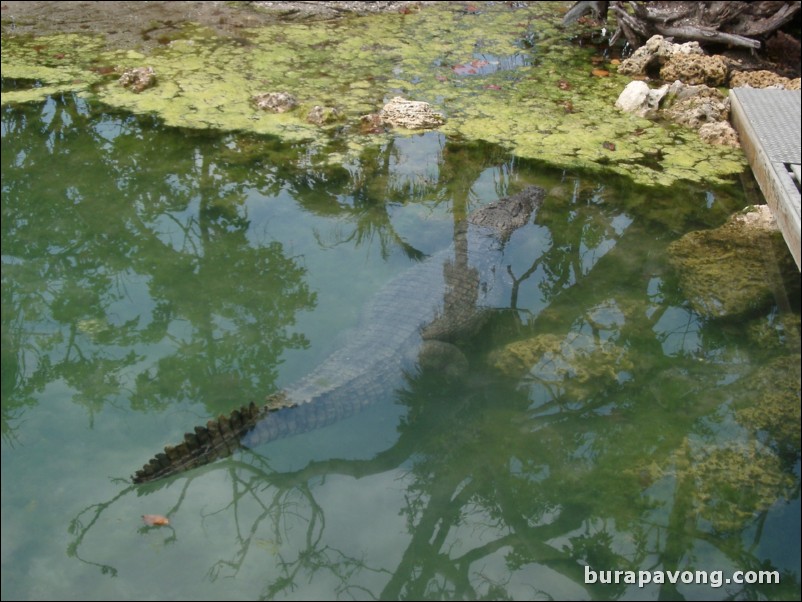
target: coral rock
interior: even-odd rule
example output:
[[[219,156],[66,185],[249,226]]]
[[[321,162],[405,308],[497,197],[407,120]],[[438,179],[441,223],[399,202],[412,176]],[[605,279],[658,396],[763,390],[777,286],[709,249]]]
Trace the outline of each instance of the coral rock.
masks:
[[[138,67],[125,70],[117,82],[124,87],[129,88],[135,93],[139,93],[155,85],[156,81],[155,72],[153,68],[149,67]]]
[[[729,115],[729,99],[723,96],[717,89],[708,87],[703,85],[689,86],[684,85],[680,82],[676,82],[670,86],[666,104],[671,106],[664,106],[664,115],[676,123],[695,129],[700,129],[703,125],[727,120]]]
[[[434,112],[428,103],[419,101],[410,101],[400,97],[396,97],[384,106],[381,115],[384,122],[393,126],[402,127],[409,129],[422,129],[438,127],[444,123],[444,119],[442,115]]]
[[[333,124],[342,121],[344,116],[341,111],[333,107],[327,107],[316,105],[310,111],[307,116],[307,122],[320,126]]]
[[[623,61],[619,67],[618,72],[625,75],[648,75],[651,70],[657,71],[661,67],[666,64],[676,55],[682,56],[703,55],[703,51],[697,42],[690,42],[682,44],[676,44],[666,41],[661,35],[655,35],[633,53],[631,57]]]
[[[298,103],[296,98],[290,94],[285,92],[269,92],[254,96],[252,100],[259,109],[276,113],[281,113],[286,112],[296,107]]]
[[[669,89],[668,85],[662,86],[661,88],[653,90],[643,81],[636,80],[627,85],[620,95],[615,104],[616,107],[623,111],[632,113],[641,117],[655,117],[659,109],[659,104]]]
[[[678,274],[681,285],[693,308],[704,318],[720,318],[740,316],[759,310],[772,303],[774,299],[772,285],[765,276],[766,250],[772,249],[782,265],[780,272],[793,275],[798,273],[768,208],[761,207],[754,215],[750,212],[732,217],[727,223],[716,229],[690,232],[668,246],[669,261]]]
[[[699,128],[699,134],[702,140],[711,144],[724,145],[736,147],[740,147],[740,142],[736,132],[729,122],[725,121],[714,123],[706,123]]]
[[[711,86],[718,86],[723,85],[727,78],[728,68],[724,60],[718,56],[688,55],[677,53],[660,69],[660,78],[666,81],[673,81],[678,80],[688,84],[705,84]]]
[[[730,88],[742,87],[761,88],[774,88],[799,89],[799,78],[792,80],[767,70],[751,71],[752,72],[734,71],[730,78]],[[794,80],[796,83],[796,88],[790,87]]]

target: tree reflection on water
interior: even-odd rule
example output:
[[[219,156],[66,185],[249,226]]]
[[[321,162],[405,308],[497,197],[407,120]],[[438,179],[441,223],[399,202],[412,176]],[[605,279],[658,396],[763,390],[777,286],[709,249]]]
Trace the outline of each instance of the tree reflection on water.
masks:
[[[105,527],[104,514],[133,496],[170,501],[169,517],[197,516],[199,531],[140,529],[178,547],[182,537],[220,549],[206,576],[210,581],[239,577],[249,565],[261,566],[260,598],[305,597],[311,584],[324,583],[332,598],[419,599],[499,599],[582,596],[611,600],[631,594],[625,585],[584,584],[584,565],[604,570],[774,570],[779,561],[767,551],[766,526],[799,498],[799,315],[771,307],[737,322],[706,322],[690,310],[663,258],[666,246],[687,230],[722,222],[728,212],[726,199],[710,210],[678,200],[699,191],[644,191],[522,164],[485,145],[463,145],[427,134],[440,150],[418,175],[397,172],[408,149],[398,141],[366,150],[357,166],[322,168],[303,149],[257,138],[166,131],[150,119],[107,114],[70,97],[53,99],[43,107],[3,107],[3,436],[10,443],[46,385],[63,380],[92,420],[111,404],[153,416],[190,399],[212,416],[273,391],[284,352],[309,346],[307,338],[292,328],[299,314],[316,309],[317,298],[290,235],[255,244],[246,200],[255,190],[265,198],[286,195],[307,214],[339,221],[337,237],[317,237],[321,247],[377,246],[383,259],[395,250],[418,262],[428,254],[397,232],[391,208],[418,202],[447,207],[453,216],[454,270],[466,269],[459,225],[482,189],[482,201],[534,182],[550,190],[531,227],[538,237],[511,251],[507,310],[494,311],[478,334],[457,342],[468,360],[469,372],[458,380],[422,366],[391,399],[405,408],[394,442],[368,459],[315,458],[299,469],[275,468],[269,444],[170,480],[139,486],[116,480],[117,491],[104,502],[93,501],[70,520],[68,555],[116,577],[122,567],[95,555],[89,537]],[[405,533],[388,533],[394,552],[386,558],[367,556],[332,535],[333,508],[321,499],[327,483],[346,478],[358,497],[372,476],[396,475]],[[798,597],[799,572],[781,567],[780,586],[730,585],[719,592],[663,585],[651,592],[652,597]]]

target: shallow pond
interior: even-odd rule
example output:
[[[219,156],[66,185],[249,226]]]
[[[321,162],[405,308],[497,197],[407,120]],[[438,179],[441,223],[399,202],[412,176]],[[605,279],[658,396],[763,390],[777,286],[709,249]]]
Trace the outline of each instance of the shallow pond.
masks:
[[[423,10],[327,23],[279,23],[219,36],[201,27],[141,18],[144,40],[160,22],[164,30],[150,48],[107,47],[102,38],[73,33],[36,37],[12,35],[4,13],[2,143],[2,599],[800,599],[800,301],[798,272],[780,274],[776,256],[764,249],[768,302],[735,319],[709,320],[695,312],[667,258],[667,247],[687,232],[719,226],[749,202],[737,174],[745,165],[739,150],[703,145],[694,133],[609,111],[626,78],[592,76],[593,67],[612,58],[569,43],[558,25],[563,3],[434,4]],[[460,349],[434,362],[414,353],[403,369],[381,364],[383,385],[362,396],[367,408],[333,424],[237,451],[232,456],[167,480],[134,486],[130,476],[165,445],[179,442],[187,430],[302,380],[335,351],[361,341],[363,308],[389,285],[397,291],[375,332],[386,332],[434,292],[391,284],[438,260],[454,275],[467,268],[462,220],[477,209],[532,184],[547,191],[533,218],[510,237],[491,273],[493,299],[485,321],[450,341]],[[437,133],[360,133],[359,116],[377,110],[395,94],[430,102],[448,118]],[[255,110],[251,97],[279,84],[297,93],[304,110],[274,116]],[[120,70],[145,64],[155,67],[159,85],[137,94],[117,84]],[[372,339],[341,370],[369,372],[387,349],[383,335]],[[346,121],[323,129],[306,122],[306,109],[318,104],[340,107]],[[166,515],[169,526],[146,526],[142,515]]]
[[[342,167],[318,168],[310,148],[261,137],[175,129],[152,118],[113,112],[69,94],[2,110],[2,599],[658,599],[792,599],[800,596],[799,313],[799,291],[778,289],[777,302],[739,321],[706,321],[690,309],[666,260],[666,246],[688,231],[719,225],[746,203],[740,184],[714,188],[697,185],[641,188],[624,179],[560,170],[510,157],[488,144],[458,144],[436,133],[390,139]],[[191,427],[294,382],[354,335],[362,306],[391,279],[448,247],[464,214],[533,183],[548,192],[533,220],[510,238],[500,270],[504,298],[478,334],[459,342],[471,368],[457,379],[425,366],[406,375],[401,389],[375,399],[365,411],[332,425],[256,447],[175,478],[136,487],[129,476],[166,443],[176,442]],[[601,583],[606,574],[592,571],[692,571],[709,582],[649,584]],[[779,574],[781,584],[735,583],[737,570],[754,580]],[[167,514],[170,526],[146,527],[140,515]],[[414,289],[398,305],[414,303]]]

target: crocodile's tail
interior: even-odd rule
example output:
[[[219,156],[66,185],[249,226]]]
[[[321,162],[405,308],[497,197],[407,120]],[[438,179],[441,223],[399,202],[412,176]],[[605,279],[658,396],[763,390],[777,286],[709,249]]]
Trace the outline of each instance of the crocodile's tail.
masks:
[[[268,403],[259,407],[253,402],[234,411],[228,416],[223,415],[208,421],[206,426],[196,426],[193,433],[185,433],[183,441],[175,446],[167,446],[132,476],[133,482],[138,484],[153,481],[207,464],[217,459],[228,456],[241,447],[243,436],[250,431],[266,416],[270,413],[293,406],[281,393],[268,397]]]

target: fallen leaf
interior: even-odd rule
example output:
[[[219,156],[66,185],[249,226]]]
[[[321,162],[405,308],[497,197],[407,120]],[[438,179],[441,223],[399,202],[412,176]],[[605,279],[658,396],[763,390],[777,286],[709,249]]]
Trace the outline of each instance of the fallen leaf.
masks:
[[[169,519],[163,515],[153,514],[146,514],[141,516],[143,521],[147,526],[164,526],[169,525]]]
[[[489,65],[489,61],[482,59],[475,59],[467,63],[453,66],[452,69],[457,75],[474,75],[479,73],[479,70]]]
[[[610,151],[615,151],[616,147],[614,143],[607,141],[606,141],[602,143],[602,147]]]
[[[613,59],[609,62],[613,65],[618,65],[622,62],[618,59]]]
[[[591,72],[592,75],[598,77],[605,77],[609,76],[609,71],[602,69],[593,69]]]
[[[558,84],[558,88],[562,90],[569,90],[572,88],[571,87],[570,83],[565,80],[559,80]]]
[[[456,65],[451,68],[455,74],[460,75],[473,75],[479,72],[474,68],[469,65],[462,64],[460,65]]]
[[[489,84],[485,86],[484,85],[485,89],[494,90],[502,90],[502,87],[498,85],[494,84]]]

